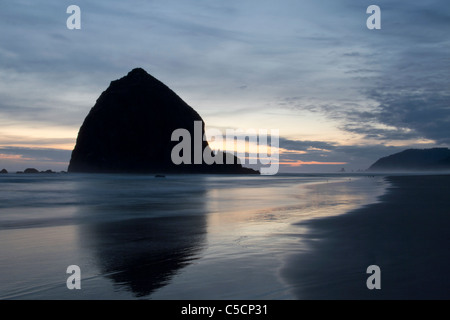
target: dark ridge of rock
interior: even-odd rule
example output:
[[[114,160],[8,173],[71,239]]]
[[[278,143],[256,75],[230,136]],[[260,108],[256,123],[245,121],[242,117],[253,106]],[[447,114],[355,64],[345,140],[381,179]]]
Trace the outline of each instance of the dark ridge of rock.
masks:
[[[24,173],[29,174],[39,173],[39,171],[37,169],[33,168],[28,168],[24,170]]]
[[[433,148],[429,149],[410,149],[385,157],[378,159],[367,171],[435,171],[450,170],[450,150],[447,148]]]
[[[0,174],[6,174],[9,172],[5,169],[2,169],[0,172]]]
[[[204,122],[198,113],[163,83],[156,79],[139,67],[129,72],[125,77],[111,82],[110,86],[101,95],[85,119],[79,131],[68,169],[69,172],[116,173],[250,173],[260,173],[252,169],[242,167],[237,158],[234,156],[234,164],[216,164],[208,165],[202,160],[202,164],[184,164],[176,165],[172,162],[171,153],[173,148],[180,141],[171,141],[172,132],[177,129],[183,128],[189,131],[193,141],[194,137],[194,121],[202,121],[202,136],[204,132]],[[209,149],[208,142],[204,141],[202,145],[202,150]],[[192,143],[191,162],[194,163],[194,148]]]
[[[50,169],[43,171],[40,172],[42,173],[46,173],[47,174],[51,173],[52,174],[57,172],[55,172]]]

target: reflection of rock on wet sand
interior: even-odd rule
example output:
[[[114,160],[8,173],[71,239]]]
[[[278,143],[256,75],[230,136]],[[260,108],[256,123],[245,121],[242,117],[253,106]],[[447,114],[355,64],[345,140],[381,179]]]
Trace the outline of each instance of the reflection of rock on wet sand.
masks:
[[[172,276],[180,269],[190,263],[200,251],[205,233],[205,221],[204,216],[189,216],[182,217],[135,219],[115,222],[103,223],[90,227],[90,246],[94,248],[99,267],[104,274],[118,284],[126,286],[137,296],[145,296],[150,294],[155,290],[167,284]]]
[[[201,251],[205,238],[206,231],[205,202],[205,192],[199,180],[197,186],[188,191],[183,189],[173,190],[169,189],[153,193],[157,182],[137,183],[130,178],[124,181],[114,179],[115,188],[109,192],[94,192],[111,185],[111,181],[101,181],[81,182],[79,191],[88,204],[78,213],[85,221],[80,227],[80,240],[83,247],[93,252],[96,264],[101,274],[110,279],[119,287],[132,291],[136,297],[143,297],[168,284],[170,280],[179,270],[192,262]]]

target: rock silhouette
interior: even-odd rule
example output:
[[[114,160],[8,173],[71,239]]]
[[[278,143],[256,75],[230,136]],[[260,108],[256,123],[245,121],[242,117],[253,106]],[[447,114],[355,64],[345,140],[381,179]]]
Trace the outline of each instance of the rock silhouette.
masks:
[[[367,171],[431,171],[450,170],[450,150],[447,148],[433,148],[429,149],[410,149],[385,157],[378,159]]]
[[[37,169],[33,168],[28,168],[24,170],[24,173],[29,174],[35,173],[39,173],[39,171]]]
[[[191,150],[192,164],[184,164],[176,165],[172,162],[171,153],[173,148],[180,141],[171,141],[173,131],[182,128],[187,130],[194,138],[194,121],[202,121],[202,134],[204,134],[204,123],[199,114],[168,87],[141,68],[136,68],[129,72],[125,77],[111,82],[109,87],[101,95],[87,116],[79,131],[68,169],[69,172],[122,173],[260,173],[255,170],[243,167],[234,156],[234,164],[206,164],[203,160],[198,164],[194,164],[194,149],[193,142]],[[209,149],[205,152],[211,152],[207,140],[202,143],[202,150]]]
[[[9,172],[5,169],[2,169],[0,172],[0,174],[6,174]]]

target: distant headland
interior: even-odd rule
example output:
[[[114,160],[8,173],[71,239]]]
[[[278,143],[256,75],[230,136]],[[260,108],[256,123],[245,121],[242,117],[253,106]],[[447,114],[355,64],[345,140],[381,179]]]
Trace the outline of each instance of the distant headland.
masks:
[[[53,174],[62,173],[66,173],[68,172],[64,171],[57,172],[50,169],[44,171],[40,171],[34,168],[28,168],[23,171],[18,171],[14,173],[19,174]],[[6,170],[7,169],[2,169],[1,171],[0,169],[0,174],[6,174],[11,173]]]
[[[205,125],[199,114],[168,87],[141,68],[136,68],[120,79],[111,82],[109,87],[101,94],[85,119],[79,131],[75,147],[72,152],[68,172],[99,173],[199,173],[256,174],[260,172],[242,166],[238,158],[233,155],[234,159],[233,164],[218,163],[208,164],[203,161],[190,164],[174,164],[171,158],[171,151],[177,143],[171,139],[172,133],[178,129],[186,129],[194,136],[194,123],[201,121],[203,135]],[[213,152],[206,140],[201,147],[202,152]]]
[[[371,165],[367,171],[445,171],[450,170],[450,150],[447,148],[432,148],[430,149],[410,149],[381,158]]]

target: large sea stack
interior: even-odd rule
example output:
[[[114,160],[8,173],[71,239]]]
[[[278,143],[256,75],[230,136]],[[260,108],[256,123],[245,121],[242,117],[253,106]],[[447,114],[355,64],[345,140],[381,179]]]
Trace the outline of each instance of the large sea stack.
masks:
[[[202,160],[202,164],[194,164],[194,145],[193,140],[191,152],[192,158],[191,164],[174,165],[171,158],[172,148],[180,142],[171,140],[173,131],[177,129],[187,129],[194,138],[194,121],[202,121],[202,137],[204,133],[204,122],[198,113],[169,88],[139,67],[129,72],[125,77],[111,82],[110,86],[101,95],[87,116],[79,131],[75,147],[73,151],[68,170],[70,172],[99,173],[227,173],[234,174],[259,172],[242,166],[234,156],[234,164],[207,164]],[[207,141],[203,141],[202,150],[210,151]]]

